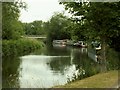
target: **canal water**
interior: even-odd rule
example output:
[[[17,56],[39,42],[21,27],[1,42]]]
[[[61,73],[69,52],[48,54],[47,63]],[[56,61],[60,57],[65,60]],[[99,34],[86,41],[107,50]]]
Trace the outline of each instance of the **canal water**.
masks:
[[[105,69],[110,70],[118,69],[119,66],[118,63],[119,62],[118,53],[117,53],[111,49],[110,48],[107,52],[107,60],[106,64],[96,62],[89,57],[87,48],[78,48],[59,46],[49,47],[45,46],[47,47],[42,48],[42,50],[38,50],[27,55],[20,56],[16,56],[4,57],[2,61],[3,70],[2,75],[3,88],[49,88],[58,85],[63,85],[70,82],[87,77],[88,77],[101,72],[105,70]]]

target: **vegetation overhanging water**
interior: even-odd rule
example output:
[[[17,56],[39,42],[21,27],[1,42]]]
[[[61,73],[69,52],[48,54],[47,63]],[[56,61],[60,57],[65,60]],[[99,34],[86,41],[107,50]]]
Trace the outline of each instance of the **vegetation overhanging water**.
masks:
[[[93,60],[89,57],[88,56],[88,52],[87,48],[82,48],[64,47],[43,47],[43,48],[34,52],[29,53],[31,54],[21,56],[19,57],[20,56],[13,57],[15,56],[10,56],[3,58],[3,87],[6,88],[19,88],[17,87],[24,88],[47,88],[52,87],[56,85],[61,85],[85,78],[104,71],[105,69],[110,70],[118,69],[119,66],[118,61],[119,63],[118,55],[116,52],[111,49],[108,50],[107,60],[106,64],[102,63],[98,63]]]

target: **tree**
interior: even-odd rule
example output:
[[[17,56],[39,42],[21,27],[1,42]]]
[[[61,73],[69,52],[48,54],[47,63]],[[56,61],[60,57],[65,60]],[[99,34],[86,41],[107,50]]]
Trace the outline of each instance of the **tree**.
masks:
[[[74,15],[72,16],[78,16],[80,17],[74,20],[78,23],[80,23],[79,27],[84,26],[85,26],[84,29],[85,33],[82,33],[88,35],[91,39],[96,37],[100,39],[103,42],[109,43],[113,41],[112,40],[108,38],[112,37],[111,38],[119,37],[119,29],[118,29],[120,26],[120,19],[119,21],[120,13],[119,15],[120,11],[119,9],[120,5],[120,2],[109,3],[109,2],[104,3],[104,2],[97,3],[93,2],[86,2],[82,3],[81,1],[80,3],[74,2],[72,3],[66,2],[61,3],[65,5],[65,9],[70,10],[68,11]]]
[[[61,13],[55,13],[52,17],[48,23],[48,28],[47,32],[48,30],[47,34],[48,32],[47,37],[48,41],[52,42],[53,40],[58,39],[70,39],[71,37],[71,31],[70,30],[72,29],[68,29],[69,26],[71,22],[72,21],[68,20],[68,18]]]
[[[23,35],[23,31],[21,22],[18,20],[20,12],[20,8],[24,8],[27,6],[22,2],[8,2],[10,3],[6,2],[3,2],[2,5],[2,35],[3,37],[1,38],[9,40],[10,39],[18,39],[21,35],[22,33]]]
[[[105,63],[106,65],[106,48],[107,44],[111,45],[114,44],[113,46],[118,44],[119,40],[118,42],[114,42],[114,39],[120,40],[118,39],[120,36],[119,30],[120,24],[120,13],[119,15],[120,11],[119,9],[120,5],[120,2],[111,2],[113,3],[105,2],[98,2],[100,3],[92,2],[85,2],[81,3],[83,2],[78,3],[74,2],[72,3],[66,2],[61,3],[65,5],[65,9],[69,10],[74,16],[78,16],[80,17],[75,20],[77,22],[75,23],[80,23],[80,27],[84,26],[84,29],[83,29],[85,33],[81,33],[83,34],[83,36],[87,35],[89,39],[95,38],[93,39],[99,39],[101,41],[102,47],[101,54],[101,58],[104,64]]]
[[[2,29],[1,31],[2,27],[2,3],[0,1],[0,38],[2,38]],[[1,44],[1,43],[0,42],[0,44]]]
[[[25,34],[28,35],[45,35],[46,32],[44,28],[45,23],[42,21],[34,21],[30,23],[23,23],[23,24],[25,28]]]

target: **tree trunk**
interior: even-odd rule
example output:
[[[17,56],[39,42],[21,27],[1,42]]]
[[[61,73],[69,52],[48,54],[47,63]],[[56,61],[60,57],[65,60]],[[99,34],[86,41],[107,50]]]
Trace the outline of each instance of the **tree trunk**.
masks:
[[[102,42],[101,45],[102,43],[101,47],[102,45],[101,49],[102,47],[101,52],[101,72],[106,72],[107,71],[106,62],[106,44],[105,39],[102,39]]]

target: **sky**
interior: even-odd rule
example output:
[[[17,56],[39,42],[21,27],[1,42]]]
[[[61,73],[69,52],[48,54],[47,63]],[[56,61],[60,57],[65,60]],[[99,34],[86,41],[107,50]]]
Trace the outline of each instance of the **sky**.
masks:
[[[50,18],[54,13],[55,12],[60,12],[65,11],[64,8],[64,6],[63,5],[59,5],[59,4],[58,0],[22,0],[27,3],[27,11],[23,10],[21,10],[21,12],[19,20],[21,20],[23,22],[31,22],[36,20],[40,20],[45,21],[49,20]]]

